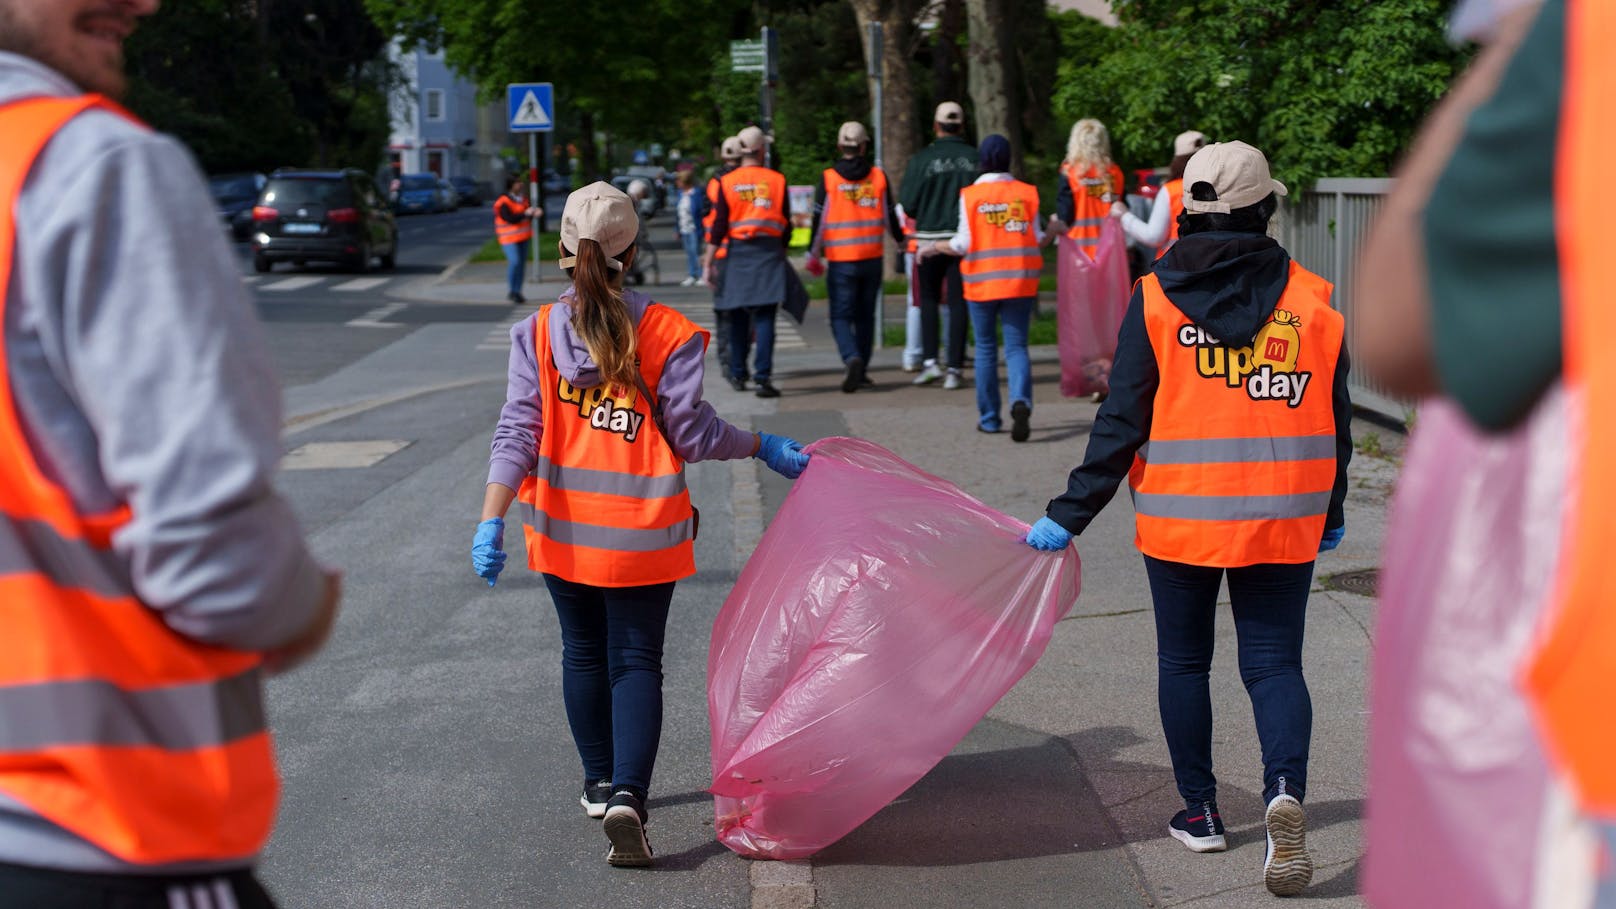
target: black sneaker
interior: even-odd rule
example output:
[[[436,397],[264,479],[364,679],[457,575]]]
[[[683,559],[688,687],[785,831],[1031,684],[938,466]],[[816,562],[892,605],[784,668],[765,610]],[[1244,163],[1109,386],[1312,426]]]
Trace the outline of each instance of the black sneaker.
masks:
[[[759,380],[757,384],[755,395],[760,398],[777,398],[781,396],[781,392],[776,388],[767,380]]]
[[[744,379],[733,376],[728,377],[729,383],[734,390],[738,392],[743,392],[747,390],[747,385]]]
[[[1191,810],[1180,811],[1171,819],[1168,832],[1193,852],[1213,852],[1224,851],[1227,846],[1222,823],[1215,803],[1208,801]]]
[[[620,867],[648,867],[653,863],[652,851],[645,834],[645,827],[648,817],[641,799],[628,790],[620,790],[612,795],[607,804],[603,824],[604,831],[611,845],[606,859],[610,865]]]
[[[1011,437],[1014,442],[1024,442],[1029,438],[1030,432],[1029,420],[1030,416],[1030,407],[1026,402],[1018,401],[1012,405],[1011,414],[1012,422]]]
[[[861,386],[864,370],[864,361],[858,355],[848,359],[845,364],[846,369],[840,389],[845,393],[854,393]]]
[[[1305,813],[1299,800],[1285,791],[1285,780],[1280,778],[1278,792],[1269,802],[1265,811],[1266,849],[1264,865],[1264,883],[1269,892],[1277,896],[1291,896],[1301,893],[1311,881],[1313,864],[1305,845]]]
[[[593,782],[586,782],[583,787],[580,802],[589,817],[598,819],[603,817],[606,812],[609,800],[612,794],[612,782],[608,779],[603,779]]]

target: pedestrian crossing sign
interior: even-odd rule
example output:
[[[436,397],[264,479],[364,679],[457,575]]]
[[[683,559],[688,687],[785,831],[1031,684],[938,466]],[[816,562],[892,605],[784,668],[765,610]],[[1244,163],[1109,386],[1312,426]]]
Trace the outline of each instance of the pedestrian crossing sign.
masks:
[[[553,87],[551,83],[512,83],[507,86],[508,127],[510,132],[551,132],[554,127]]]

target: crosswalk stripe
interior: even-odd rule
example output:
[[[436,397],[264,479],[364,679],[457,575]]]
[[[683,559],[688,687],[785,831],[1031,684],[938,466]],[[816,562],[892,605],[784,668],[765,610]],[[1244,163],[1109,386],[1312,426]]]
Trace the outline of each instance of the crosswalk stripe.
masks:
[[[386,277],[371,277],[351,280],[335,286],[330,289],[334,291],[351,292],[368,290],[384,284],[390,279]]]
[[[301,276],[281,280],[275,283],[262,286],[260,290],[280,292],[298,290],[323,282],[326,278],[315,276]]]
[[[398,323],[387,323],[382,321],[397,312],[407,308],[405,303],[390,303],[374,309],[357,318],[344,323],[349,327],[376,328],[398,327]]]

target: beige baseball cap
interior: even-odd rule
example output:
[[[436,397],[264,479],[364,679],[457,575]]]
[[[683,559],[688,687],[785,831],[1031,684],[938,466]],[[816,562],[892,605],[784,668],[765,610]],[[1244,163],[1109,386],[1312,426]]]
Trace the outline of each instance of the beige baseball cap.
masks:
[[[1206,136],[1199,131],[1191,130],[1180,133],[1176,136],[1174,142],[1174,156],[1192,155],[1206,144]]]
[[[838,130],[837,145],[842,146],[862,146],[869,144],[870,136],[866,129],[861,123],[854,121],[849,121],[842,124]]]
[[[762,129],[756,126],[749,126],[740,131],[736,137],[742,155],[751,154],[762,151],[765,144],[773,141],[766,136]]]
[[[945,101],[938,105],[934,114],[934,122],[949,124],[962,124],[965,118],[962,106],[955,101]]]
[[[598,242],[608,257],[608,264],[617,271],[623,270],[623,264],[618,258],[635,242],[640,227],[634,204],[627,195],[606,182],[598,181],[569,194],[563,210],[560,229],[560,240],[565,249],[577,252],[579,240],[588,239]],[[576,255],[561,258],[558,263],[563,269],[575,267]]]
[[[731,136],[724,139],[721,145],[721,157],[725,159],[736,159],[740,158],[742,154],[738,137]]]
[[[1226,213],[1255,204],[1272,193],[1281,196],[1288,195],[1285,185],[1271,178],[1268,162],[1261,152],[1247,143],[1236,141],[1206,145],[1195,153],[1185,166],[1183,204],[1187,211],[1199,213]],[[1192,198],[1193,187],[1202,182],[1210,184],[1216,195],[1215,200],[1203,201]]]

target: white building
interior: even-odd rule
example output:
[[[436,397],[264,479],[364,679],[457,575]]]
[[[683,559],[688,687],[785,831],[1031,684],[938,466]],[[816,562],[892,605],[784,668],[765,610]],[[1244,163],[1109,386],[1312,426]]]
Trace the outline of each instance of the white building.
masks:
[[[478,103],[475,85],[446,66],[442,52],[431,52],[423,48],[405,52],[396,39],[389,48],[389,58],[399,69],[404,82],[390,100],[391,134],[388,151],[389,162],[401,173],[431,172],[441,177],[466,176],[500,187],[505,177],[501,151],[510,145],[503,103]]]

